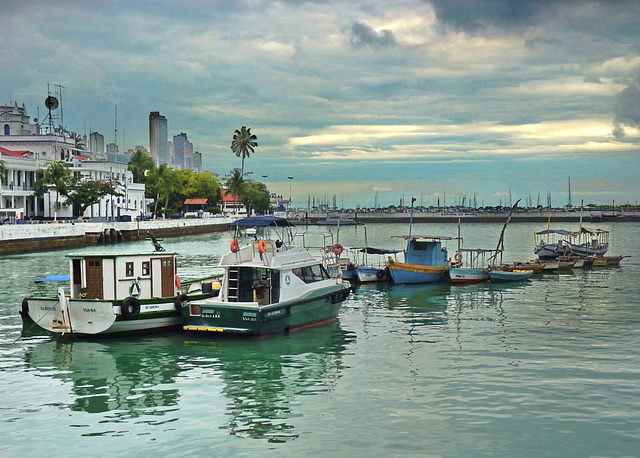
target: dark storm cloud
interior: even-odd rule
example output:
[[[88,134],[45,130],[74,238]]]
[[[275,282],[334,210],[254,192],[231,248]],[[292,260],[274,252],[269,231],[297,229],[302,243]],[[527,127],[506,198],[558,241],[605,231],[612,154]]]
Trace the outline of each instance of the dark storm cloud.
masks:
[[[614,123],[613,135],[619,138],[624,137],[624,126],[640,127],[640,89],[636,86],[629,86],[616,95],[614,107],[615,120]]]
[[[388,30],[383,30],[379,33],[364,23],[356,22],[352,26],[350,40],[353,47],[391,47],[397,44],[394,36],[392,32]]]

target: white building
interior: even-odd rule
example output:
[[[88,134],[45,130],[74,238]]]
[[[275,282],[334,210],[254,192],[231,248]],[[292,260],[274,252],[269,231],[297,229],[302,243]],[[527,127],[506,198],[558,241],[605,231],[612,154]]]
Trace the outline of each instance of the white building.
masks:
[[[26,219],[45,219],[54,217],[56,196],[52,190],[39,199],[34,196],[37,169],[46,168],[49,163],[56,160],[65,161],[76,176],[86,176],[100,179],[113,178],[119,182],[118,191],[125,196],[119,197],[106,196],[103,200],[86,211],[85,217],[106,218],[110,219],[128,215],[134,217],[145,212],[144,184],[133,183],[132,175],[125,164],[80,160],[76,155],[75,140],[69,133],[61,129],[55,129],[53,133],[42,134],[38,122],[31,124],[25,108],[18,107],[17,103],[13,106],[0,106],[0,158],[6,170],[5,179],[0,185],[0,217],[21,209],[21,215]],[[72,207],[58,209],[58,217],[74,217]],[[66,198],[60,197],[59,202],[63,202]]]

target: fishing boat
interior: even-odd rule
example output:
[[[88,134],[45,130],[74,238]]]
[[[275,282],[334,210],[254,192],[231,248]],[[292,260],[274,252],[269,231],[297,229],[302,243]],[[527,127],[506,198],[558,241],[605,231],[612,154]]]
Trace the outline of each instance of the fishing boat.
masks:
[[[57,282],[57,294],[48,295],[40,294],[23,298],[21,312],[24,331],[33,332],[34,328],[69,337],[138,332],[179,328],[181,319],[178,309],[182,301],[208,297],[217,292],[214,276],[181,283],[177,273],[176,259],[177,253],[157,250],[149,253],[97,253],[69,254],[70,275],[49,277],[35,282],[41,286],[46,283]],[[154,246],[161,248],[157,239],[153,238]],[[68,282],[68,290],[59,285]]]
[[[411,212],[409,236],[397,236],[406,240],[407,244],[404,253],[404,262],[398,262],[390,258],[387,264],[391,277],[394,283],[404,284],[413,283],[426,283],[435,282],[446,278],[449,268],[447,249],[442,245],[442,241],[451,240],[451,237],[442,236],[424,235],[417,236],[412,234],[413,206],[416,198],[412,198],[411,205]]]
[[[389,270],[387,269],[386,260],[388,256],[395,255],[403,250],[394,250],[370,247],[358,248],[359,253],[363,255],[363,263],[357,266],[356,270],[358,281],[363,283],[370,282],[384,282],[389,280]]]
[[[490,270],[490,278],[492,282],[513,282],[524,281],[528,279],[532,276],[533,272],[532,270],[524,270],[517,269],[513,270]]]
[[[200,331],[251,336],[264,336],[295,331],[307,327],[330,322],[336,318],[343,302],[349,295],[350,283],[343,279],[337,262],[330,271],[307,250],[293,244],[293,236],[289,222],[285,218],[273,217],[249,217],[237,221],[236,226],[256,226],[259,232],[255,240],[250,240],[246,246],[240,246],[238,239],[233,238],[230,252],[223,256],[218,266],[224,270],[219,296],[185,302],[180,309],[183,320],[183,329],[187,331]]]
[[[453,284],[464,284],[481,282],[489,280],[490,276],[486,257],[495,252],[495,250],[481,249],[467,249],[463,248],[463,240],[460,229],[460,219],[458,222],[458,247],[454,256],[454,261],[450,262],[449,276]]]
[[[356,268],[357,280],[362,283],[375,282],[386,282],[390,278],[386,263],[387,257],[395,255],[403,250],[392,250],[381,248],[368,247],[367,230],[366,225],[364,229],[365,246],[361,248],[355,248],[356,252],[359,256],[358,265]]]
[[[580,227],[580,230],[572,235],[571,239],[565,242],[566,245],[570,253],[577,256],[604,256],[609,247],[609,231],[604,230],[597,228],[592,228]]]
[[[547,229],[545,230],[534,233],[534,244],[535,242],[534,253],[541,259],[554,259],[559,256],[568,254],[570,252],[569,247],[569,239],[573,236],[571,231],[563,229]]]
[[[504,237],[505,231],[511,219],[513,213],[516,209],[520,200],[518,200],[511,209],[502,229],[496,249],[489,261],[493,263],[489,266],[490,281],[495,282],[514,282],[526,280],[533,274],[533,270],[515,268],[511,265],[503,263],[504,241]]]

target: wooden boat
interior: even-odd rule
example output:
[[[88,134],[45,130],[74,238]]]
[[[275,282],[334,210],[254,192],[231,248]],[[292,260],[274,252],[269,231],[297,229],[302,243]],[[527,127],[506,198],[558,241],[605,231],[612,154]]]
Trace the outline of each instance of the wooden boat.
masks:
[[[449,269],[449,265],[446,247],[442,247],[442,240],[451,240],[451,237],[426,235],[416,236],[412,235],[413,205],[416,199],[412,197],[411,206],[410,228],[408,236],[399,236],[399,238],[404,238],[407,243],[404,253],[404,262],[398,262],[390,258],[387,264],[391,277],[394,283],[404,284],[411,283],[429,283],[445,279]]]
[[[176,253],[156,250],[148,253],[91,253],[66,255],[70,260],[70,275],[63,280],[69,281],[69,290],[59,286],[55,295],[26,297],[22,302],[21,314],[23,321],[23,328],[30,331],[34,328],[68,336],[81,336],[163,330],[181,325],[181,318],[178,309],[183,301],[207,297],[218,292],[213,277],[209,277],[181,284],[176,269]]]
[[[350,283],[343,280],[339,266],[335,264],[329,272],[308,250],[294,245],[289,223],[285,218],[271,217],[249,217],[238,221],[237,226],[255,226],[264,232],[255,240],[251,240],[247,246],[240,247],[236,238],[232,242],[232,251],[222,257],[219,266],[224,269],[219,296],[185,302],[180,309],[183,320],[183,329],[189,331],[204,331],[252,336],[264,336],[279,333],[285,333],[307,327],[325,323],[335,319],[343,302],[349,295]]]
[[[543,273],[548,263],[538,260],[531,259],[526,262],[514,262],[512,271],[517,269],[521,270],[530,270],[534,273]],[[550,265],[551,268],[552,266],[555,270],[555,266]]]
[[[569,252],[568,244],[568,239],[572,236],[573,232],[563,229],[549,229],[548,229],[534,233],[534,244],[535,242],[534,252],[539,258],[544,260],[549,259],[554,259]]]
[[[591,266],[595,267],[612,266],[618,266],[623,259],[630,256],[593,256],[586,259],[591,262]]]
[[[514,270],[508,270],[490,269],[490,278],[492,282],[513,282],[524,281],[530,278],[533,273],[533,270],[522,270],[518,269]]]
[[[483,249],[467,249],[463,248],[463,241],[460,230],[460,221],[458,221],[458,248],[454,256],[454,261],[450,261],[449,277],[453,284],[461,284],[476,283],[490,280],[489,268],[487,264],[486,256],[496,252],[495,250]]]

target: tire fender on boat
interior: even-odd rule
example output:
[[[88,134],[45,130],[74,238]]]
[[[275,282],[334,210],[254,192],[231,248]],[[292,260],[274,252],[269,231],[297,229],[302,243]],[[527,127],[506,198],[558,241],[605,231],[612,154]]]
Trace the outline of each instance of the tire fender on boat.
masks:
[[[122,302],[121,307],[121,312],[122,316],[126,319],[131,319],[135,318],[139,315],[140,311],[140,303],[138,299],[130,296],[125,298]]]
[[[28,302],[28,298],[26,296],[22,301],[22,307],[21,309],[23,313],[28,314],[29,310]]]
[[[385,274],[385,271],[383,270],[378,270],[376,274],[377,279],[382,280]]]
[[[174,303],[176,310],[179,311],[182,307],[184,302],[188,300],[188,296],[185,294],[181,294],[177,296]]]

